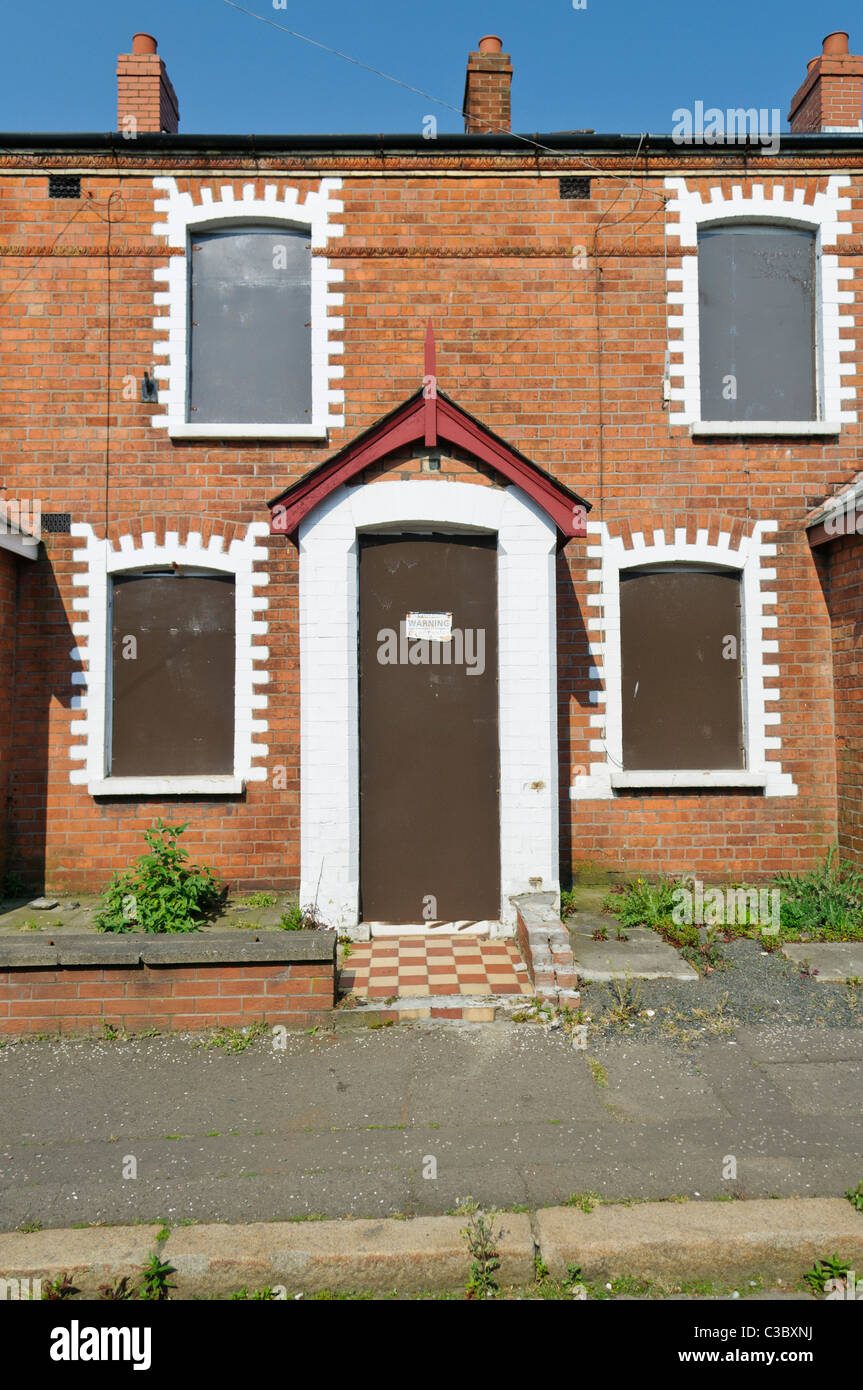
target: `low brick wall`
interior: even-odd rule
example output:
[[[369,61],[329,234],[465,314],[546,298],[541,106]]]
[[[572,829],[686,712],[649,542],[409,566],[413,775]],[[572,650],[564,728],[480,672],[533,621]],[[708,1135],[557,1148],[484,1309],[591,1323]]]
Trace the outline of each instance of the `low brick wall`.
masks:
[[[335,932],[302,932],[285,935],[273,933],[259,940],[238,940],[234,933],[161,938],[136,933],[115,937],[58,935],[53,940],[0,938],[0,1034],[101,1031],[105,1022],[126,1031],[202,1029],[219,1025],[242,1027],[260,1020],[272,1025],[305,1026],[322,1021],[335,1002],[336,940]]]
[[[552,893],[537,892],[515,896],[511,899],[517,911],[517,938],[536,997],[559,1008],[577,1009],[580,1005],[577,975],[568,932],[553,909],[554,897]]]

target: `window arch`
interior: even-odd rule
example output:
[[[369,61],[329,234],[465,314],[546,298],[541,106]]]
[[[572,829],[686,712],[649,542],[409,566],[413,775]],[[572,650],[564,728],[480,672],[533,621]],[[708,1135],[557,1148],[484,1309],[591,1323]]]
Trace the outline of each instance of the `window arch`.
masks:
[[[165,238],[170,254],[167,268],[155,268],[155,327],[168,335],[154,344],[154,353],[168,360],[155,368],[163,412],[152,416],[153,425],[166,428],[172,438],[277,439],[326,438],[328,429],[344,426],[341,356],[345,345],[335,335],[343,329],[341,284],[345,272],[318,253],[345,230],[332,219],[344,206],[333,195],[341,185],[339,179],[325,178],[301,200],[297,187],[267,184],[260,197],[258,185],[248,182],[237,197],[232,183],[217,190],[203,186],[196,195],[180,191],[174,177],[156,177],[153,187],[164,194],[155,203],[165,219],[152,230]]]
[[[634,533],[628,545],[620,535],[611,535],[605,522],[588,522],[588,534],[595,542],[587,548],[594,567],[590,576],[600,589],[587,600],[596,613],[588,621],[593,676],[605,686],[591,695],[598,708],[590,720],[592,762],[575,775],[571,788],[572,799],[607,799],[628,789],[758,788],[768,795],[796,795],[798,789],[779,761],[767,755],[781,748],[778,711],[773,707],[780,692],[768,683],[781,673],[776,661],[778,620],[769,610],[776,604],[776,594],[761,587],[777,577],[771,562],[777,547],[767,539],[776,528],[776,521],[759,521],[736,542],[724,528],[712,542],[706,529],[688,538],[686,526]],[[740,633],[736,651],[713,644],[706,654],[725,685],[725,750],[731,733],[731,673],[740,678],[741,757],[706,758],[695,768],[691,747],[665,767],[659,762],[660,748],[644,744],[644,756],[634,758],[626,740],[626,700],[633,702],[637,670],[627,684],[624,662],[627,599],[620,599],[631,575],[673,573],[685,576],[687,571],[699,575],[732,575],[739,586],[739,616],[735,627],[731,603],[719,595],[720,586],[702,585],[716,590],[714,634],[724,639]],[[686,602],[686,585],[674,600],[679,605]],[[675,636],[673,623],[665,634],[669,642]],[[696,630],[690,653],[700,640]],[[711,741],[701,739],[702,749]]]
[[[72,536],[82,542],[75,556],[78,619],[72,627],[79,644],[70,655],[84,667],[71,678],[82,693],[72,702],[84,717],[74,720],[71,783],[86,785],[91,795],[239,794],[248,782],[266,780],[268,747],[256,737],[267,732],[267,647],[259,642],[267,633],[265,594],[254,592],[267,584],[267,524],[251,522],[244,535],[229,542],[215,533],[204,546],[201,532],[189,528],[183,537],[169,529],[161,542],[153,531],[120,534],[117,543],[98,537],[88,523],[73,525]],[[176,718],[178,731],[145,735],[135,729],[136,721],[152,722],[148,703],[160,701],[165,720]],[[130,702],[118,720],[117,693]],[[204,719],[210,727],[198,740],[195,725]],[[148,756],[159,739],[159,757]],[[206,705],[213,694],[212,718]]]
[[[680,265],[668,268],[668,335],[665,396],[669,404],[669,424],[687,426],[692,434],[818,435],[839,433],[843,424],[856,422],[855,387],[844,380],[854,376],[854,316],[843,307],[853,304],[853,290],[843,285],[854,277],[852,268],[839,265],[839,255],[824,250],[853,232],[853,224],[842,217],[852,208],[850,199],[842,195],[851,181],[846,175],[829,175],[823,188],[813,193],[805,181],[789,188],[787,179],[769,185],[754,180],[732,186],[730,198],[723,186],[693,186],[686,178],[668,177],[664,183],[670,194],[666,207],[668,235],[679,239]],[[795,418],[767,417],[766,411],[780,412],[786,399],[774,374],[771,392],[761,390],[770,383],[770,372],[743,367],[746,383],[727,364],[727,342],[718,336],[718,353],[702,352],[699,262],[711,231],[734,228],[743,240],[748,226],[769,225],[779,240],[796,231],[813,240],[816,270],[811,297],[815,331],[809,331],[806,364],[802,332],[798,330],[794,399],[798,402]],[[815,404],[801,407],[807,374]],[[796,321],[801,322],[806,308],[798,302]],[[714,407],[721,405],[724,414],[710,419]]]

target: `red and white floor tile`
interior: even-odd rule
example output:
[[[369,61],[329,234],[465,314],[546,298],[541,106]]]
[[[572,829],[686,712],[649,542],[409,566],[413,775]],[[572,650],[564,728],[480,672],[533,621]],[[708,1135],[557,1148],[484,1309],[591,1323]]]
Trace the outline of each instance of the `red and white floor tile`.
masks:
[[[397,1010],[400,1017],[493,1017],[493,1010],[458,1005],[456,999],[510,995],[530,996],[532,992],[526,968],[516,942],[509,940],[488,940],[446,937],[428,939],[402,938],[376,938],[367,943],[353,943],[340,975],[340,994],[371,1003],[384,1000],[396,1003],[403,1000],[418,1001],[419,1006],[409,1011],[403,1008]],[[446,997],[450,1007],[434,1007],[435,996]],[[420,1003],[426,997],[429,1002],[426,1009]]]

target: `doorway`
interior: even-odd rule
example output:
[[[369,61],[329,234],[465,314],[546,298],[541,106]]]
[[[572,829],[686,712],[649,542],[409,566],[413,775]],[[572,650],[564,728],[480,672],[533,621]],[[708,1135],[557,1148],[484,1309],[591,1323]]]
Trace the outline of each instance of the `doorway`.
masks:
[[[498,681],[497,536],[422,533],[405,531],[359,537],[360,909],[364,921],[406,923],[496,920],[501,912]]]

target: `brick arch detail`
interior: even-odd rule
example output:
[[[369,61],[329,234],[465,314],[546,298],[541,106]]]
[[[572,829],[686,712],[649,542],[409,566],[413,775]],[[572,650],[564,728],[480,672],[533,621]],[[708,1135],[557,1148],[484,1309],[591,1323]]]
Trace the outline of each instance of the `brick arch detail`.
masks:
[[[257,688],[267,683],[269,649],[256,640],[267,635],[267,595],[254,592],[270,582],[263,565],[269,555],[267,523],[239,524],[205,519],[166,517],[109,524],[107,537],[88,524],[73,525],[72,536],[76,541],[74,586],[80,591],[72,606],[78,616],[71,629],[79,642],[69,655],[77,667],[71,681],[79,690],[71,704],[83,717],[72,722],[72,764],[70,783],[86,785],[92,795],[132,795],[241,791],[246,782],[266,780],[268,770],[260,764],[270,750],[255,737],[267,731],[267,696]],[[110,659],[108,639],[111,575],[145,566],[175,564],[233,574],[236,587],[235,700],[235,746],[232,778],[111,778],[107,744]]]

